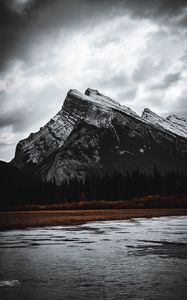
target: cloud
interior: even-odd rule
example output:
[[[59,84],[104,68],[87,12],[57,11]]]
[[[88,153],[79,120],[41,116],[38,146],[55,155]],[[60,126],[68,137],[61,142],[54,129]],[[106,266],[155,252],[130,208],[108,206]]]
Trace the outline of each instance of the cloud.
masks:
[[[135,0],[127,0],[125,1],[124,2],[124,6],[130,10],[133,14],[143,17],[141,16],[146,17],[161,18],[164,16],[166,17],[171,16],[175,16],[181,13],[187,5],[186,0],[156,0],[158,1],[152,0],[143,0],[139,1]]]
[[[143,18],[161,20],[159,18],[166,19],[168,24],[169,22],[168,17],[180,15],[186,5],[186,0],[159,0],[155,1],[151,0],[144,0],[140,1],[132,0],[71,0],[67,1],[61,0],[55,0],[51,1],[47,0],[0,0],[0,24],[1,30],[0,37],[1,41],[0,56],[0,70],[4,70],[6,68],[16,59],[27,59],[30,53],[30,49],[33,45],[38,43],[41,39],[45,39],[48,35],[55,36],[60,32],[58,31],[75,29],[75,27],[87,26],[91,26],[97,23],[100,18],[106,19],[113,18],[116,14],[121,15],[128,13],[139,18]],[[185,16],[181,22],[178,21],[178,25],[185,24]]]
[[[166,89],[175,84],[181,79],[181,74],[182,73],[179,72],[175,73],[167,74],[163,80],[157,84],[156,84],[151,87],[153,90]]]
[[[47,0],[26,0],[1,0],[0,5],[0,29],[1,27],[0,36],[1,41],[0,56],[0,70],[6,69],[14,60],[27,59],[30,54],[30,49],[39,42],[49,39],[49,36],[55,43],[55,39],[59,32],[63,30],[67,31],[68,30],[76,29],[86,24],[88,26],[94,22],[97,22],[97,18],[103,15],[107,14],[108,9],[111,9],[115,7],[115,1],[96,1],[72,0],[67,1],[55,0],[51,1]],[[116,1],[116,2],[120,3],[120,1]]]
[[[100,85],[104,88],[108,87],[113,88],[121,88],[121,86],[125,87],[129,82],[129,80],[126,73],[120,72],[121,73],[116,72],[116,74],[111,74],[111,76],[107,76],[103,77],[100,78]]]
[[[132,77],[135,82],[145,82],[147,80],[151,80],[149,79],[153,76],[155,76],[155,74],[158,69],[160,64],[157,62],[153,61],[153,57],[151,60],[149,57],[146,57],[142,59],[140,63],[137,67],[133,72]]]
[[[172,107],[171,114],[177,114],[181,116],[183,116],[187,118],[187,89],[185,88],[178,99],[175,101]]]
[[[137,86],[132,86],[134,87],[127,87],[127,89],[124,89],[123,92],[119,92],[116,97],[122,104],[124,103],[130,105],[132,105],[132,103],[135,99],[138,91],[136,87]]]

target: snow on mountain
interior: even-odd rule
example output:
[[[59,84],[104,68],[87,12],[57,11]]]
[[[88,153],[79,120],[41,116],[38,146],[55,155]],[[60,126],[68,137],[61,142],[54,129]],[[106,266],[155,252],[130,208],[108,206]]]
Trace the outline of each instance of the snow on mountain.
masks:
[[[183,136],[187,137],[187,118],[181,117],[173,114],[171,115],[170,115],[165,119],[169,121],[178,128],[179,131],[180,129],[181,136]]]
[[[126,113],[135,117],[140,118],[136,113],[129,108],[120,104],[120,103],[102,94],[98,91],[97,90],[88,88],[85,92],[85,94],[83,94],[76,90],[71,90],[71,93],[83,100],[92,102],[94,105],[98,105],[100,108],[105,109],[111,108]]]
[[[72,101],[72,95],[70,90],[65,100],[64,104],[62,108],[45,126],[41,127],[39,131],[35,133],[31,133],[29,137],[19,142],[16,148],[15,158],[12,160],[12,164],[21,169],[25,164],[30,162],[35,163],[39,163],[49,155],[61,147],[64,143],[68,136],[71,132],[77,122],[84,116],[86,112],[79,103],[79,101]]]
[[[166,118],[161,117],[147,108],[145,108],[142,114],[142,119],[151,124],[164,129],[179,136],[187,138],[187,119],[175,115],[171,115]]]
[[[136,152],[142,156],[152,149],[151,143],[160,143],[162,139],[170,143],[176,143],[177,139],[187,137],[187,124],[186,119],[172,115],[165,119],[159,116],[147,109],[144,110],[142,117],[139,116],[129,108],[120,104],[116,101],[100,93],[99,91],[88,88],[84,94],[74,89],[69,91],[61,109],[50,121],[37,132],[32,134],[27,138],[19,142],[16,148],[15,156],[11,163],[15,166],[21,169],[26,165],[33,163],[36,165],[41,165],[47,161],[41,168],[43,174],[51,163],[49,175],[44,175],[48,178],[54,178],[58,172],[58,184],[61,180],[61,177],[67,178],[72,174],[79,174],[81,178],[87,169],[100,168],[101,164],[101,152],[104,153],[103,160],[106,160],[108,149],[111,149],[111,161],[113,158],[113,154],[117,151],[114,165],[119,158],[121,164],[121,157],[128,156],[127,166],[129,163],[129,152],[133,157]],[[102,144],[103,135],[105,136],[106,144]],[[137,164],[133,161],[129,167]],[[144,148],[144,152],[139,150]],[[96,135],[93,137],[91,132]]]
[[[37,171],[44,181],[54,182],[59,186],[63,180],[67,181],[71,178],[77,177],[83,179],[88,175],[96,174],[101,175],[116,171],[124,173],[133,171],[138,169],[145,173],[152,173],[156,165],[160,172],[167,172],[173,170],[180,170],[186,172],[187,160],[187,141],[183,138],[167,132],[149,124],[148,122],[143,122],[129,115],[117,111],[109,110],[108,113],[104,110],[94,107],[94,113],[88,118],[86,118],[76,125],[62,147],[60,147],[52,157],[46,160],[38,167]]]
[[[62,108],[48,123],[37,132],[32,134],[27,138],[19,142],[16,148],[15,158],[12,160],[12,164],[21,169],[26,164],[30,162],[38,164],[43,161],[48,156],[62,146],[74,127],[79,121],[84,119],[98,127],[104,125],[109,126],[109,121],[111,118],[112,112],[114,109],[133,116],[139,117],[127,107],[122,106],[117,102],[101,94],[97,90],[87,89],[84,94],[76,90],[70,90],[67,95]]]

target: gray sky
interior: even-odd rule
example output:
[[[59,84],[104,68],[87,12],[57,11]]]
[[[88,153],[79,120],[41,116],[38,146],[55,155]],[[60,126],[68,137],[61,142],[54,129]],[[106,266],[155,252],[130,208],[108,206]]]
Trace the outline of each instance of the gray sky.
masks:
[[[88,87],[94,88],[128,106],[139,114],[147,107],[164,117],[172,113],[187,117],[187,1],[173,0],[88,0],[0,0],[0,36],[1,40],[0,55],[0,159],[9,160],[14,156],[16,143],[38,129],[58,112],[69,89],[73,87],[83,92]]]

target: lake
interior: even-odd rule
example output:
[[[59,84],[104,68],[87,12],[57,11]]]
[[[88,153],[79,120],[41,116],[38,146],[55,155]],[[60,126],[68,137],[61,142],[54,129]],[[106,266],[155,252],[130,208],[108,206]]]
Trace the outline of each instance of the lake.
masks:
[[[187,299],[187,216],[182,216],[175,217],[143,218],[120,221],[106,221],[92,222],[82,225],[36,228],[32,229],[5,231],[0,231],[0,298],[4,300],[18,299],[23,300],[29,300],[96,299],[133,299],[144,300],[171,299],[176,300]]]

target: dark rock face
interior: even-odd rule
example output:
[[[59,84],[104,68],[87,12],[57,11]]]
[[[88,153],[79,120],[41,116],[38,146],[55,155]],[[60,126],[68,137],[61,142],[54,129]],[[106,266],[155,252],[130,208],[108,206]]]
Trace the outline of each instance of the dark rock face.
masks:
[[[40,163],[47,157],[61,147],[73,129],[75,125],[81,118],[85,116],[88,107],[87,103],[85,103],[78,98],[74,97],[72,91],[70,91],[67,96],[65,100],[64,104],[61,110],[43,127],[36,133],[32,134],[26,139],[19,142],[16,148],[16,153],[14,159],[12,160],[12,164],[20,169],[30,162],[36,164]]]
[[[59,186],[62,181],[75,177],[85,178],[86,174],[103,174],[118,171],[125,173],[139,168],[141,172],[151,173],[156,166],[161,172],[165,172],[169,170],[178,170],[187,173],[187,138],[179,135],[179,131],[176,133],[168,130],[159,124],[149,122],[139,116],[128,108],[121,105],[115,101],[101,94],[95,90],[87,89],[84,95],[72,89],[68,94],[60,112],[38,132],[29,136],[26,140],[19,142],[12,164],[21,169],[31,163],[36,164],[36,172],[46,181],[56,182]]]

